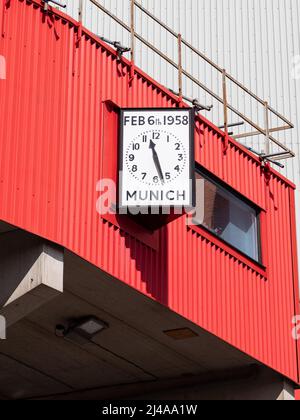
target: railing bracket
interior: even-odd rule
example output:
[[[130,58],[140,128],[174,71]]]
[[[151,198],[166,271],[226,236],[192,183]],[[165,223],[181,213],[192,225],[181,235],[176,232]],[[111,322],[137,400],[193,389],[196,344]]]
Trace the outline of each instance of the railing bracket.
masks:
[[[266,166],[270,167],[270,163],[271,163],[277,166],[282,169],[285,167],[284,165],[274,160],[274,157],[276,157],[276,155],[267,155],[263,152],[259,152],[254,149],[251,147],[244,146],[248,149],[248,150],[255,154],[260,158],[262,167],[266,167]],[[273,160],[272,158],[273,156]],[[278,153],[277,154],[278,156]],[[280,156],[280,153],[279,154]]]
[[[112,41],[104,37],[100,36],[99,37],[100,39],[105,42],[113,46],[116,50],[118,58],[119,61],[123,60],[122,59],[123,54],[131,51],[131,48],[123,46],[119,41]]]

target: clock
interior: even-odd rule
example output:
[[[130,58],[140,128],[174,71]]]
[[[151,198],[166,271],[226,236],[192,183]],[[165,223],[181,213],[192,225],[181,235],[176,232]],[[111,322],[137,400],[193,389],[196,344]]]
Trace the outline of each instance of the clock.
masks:
[[[119,209],[141,209],[162,208],[169,209],[182,207],[182,210],[193,207],[194,201],[194,111],[190,109],[122,109],[120,117],[120,146]]]
[[[125,158],[127,169],[134,179],[153,187],[173,183],[183,172],[186,166],[188,158],[185,146],[181,139],[169,131],[157,129],[143,132],[136,137],[128,146]]]

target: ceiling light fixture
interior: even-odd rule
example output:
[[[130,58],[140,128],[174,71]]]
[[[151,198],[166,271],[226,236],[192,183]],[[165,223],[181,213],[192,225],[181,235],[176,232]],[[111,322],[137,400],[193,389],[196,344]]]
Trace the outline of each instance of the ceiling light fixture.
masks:
[[[88,316],[76,320],[72,320],[67,327],[62,325],[56,325],[56,334],[58,337],[62,337],[81,344],[85,343],[88,341],[92,341],[94,337],[104,330],[110,326],[107,323],[101,320],[94,316]]]

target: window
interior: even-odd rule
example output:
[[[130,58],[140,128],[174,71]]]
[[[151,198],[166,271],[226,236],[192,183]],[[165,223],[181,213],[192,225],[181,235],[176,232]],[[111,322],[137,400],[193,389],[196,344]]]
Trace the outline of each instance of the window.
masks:
[[[259,218],[259,210],[255,206],[250,204],[244,199],[233,193],[227,188],[200,171],[196,173],[196,212],[193,222],[197,225],[201,225],[215,235],[255,261],[261,262],[260,249]]]

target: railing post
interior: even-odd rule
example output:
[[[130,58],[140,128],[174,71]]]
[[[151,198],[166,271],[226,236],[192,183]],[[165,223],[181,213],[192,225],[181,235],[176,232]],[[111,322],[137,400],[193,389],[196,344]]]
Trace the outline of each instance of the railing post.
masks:
[[[79,0],[78,15],[78,20],[81,24],[83,21],[83,4],[84,0]]]
[[[6,24],[7,14],[7,10],[10,5],[10,0],[7,0],[3,1],[3,12],[2,27],[1,36],[4,38],[6,34]]]
[[[267,101],[265,103],[265,154],[268,155],[270,154],[270,135],[269,116],[269,105]]]
[[[82,29],[83,11],[83,1],[85,0],[79,0],[78,11],[78,19],[79,23],[78,24],[77,34],[76,45],[77,49],[79,46],[79,44],[82,38]]]
[[[180,34],[178,34],[178,86],[179,98],[179,102],[182,102],[183,98],[183,77],[182,58],[182,35]]]
[[[227,90],[227,74],[225,69],[223,69],[222,74],[223,97],[223,101],[224,119],[224,128],[225,134],[224,143],[224,147],[223,149],[225,154],[227,152],[228,146],[228,109]]]
[[[135,54],[135,0],[130,0],[130,22],[131,42],[131,65],[130,76],[130,80],[132,83],[134,76]]]

